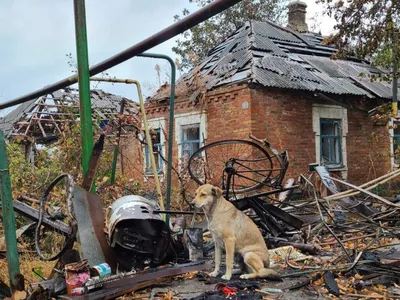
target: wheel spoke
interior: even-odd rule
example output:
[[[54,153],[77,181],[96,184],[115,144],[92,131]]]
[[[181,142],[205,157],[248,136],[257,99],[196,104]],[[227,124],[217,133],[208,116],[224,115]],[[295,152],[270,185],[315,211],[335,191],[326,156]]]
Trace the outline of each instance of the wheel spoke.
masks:
[[[226,172],[224,180],[223,177],[227,162],[233,160],[234,175],[231,181],[231,188],[233,192],[237,193],[249,191],[257,188],[263,186],[265,182],[277,177],[275,174],[280,173],[282,167],[277,159],[278,166],[271,158],[274,154],[270,153],[258,144],[250,141],[242,140],[227,140],[218,142],[211,143],[200,148],[190,157],[188,166],[190,175],[198,184],[202,184],[206,182],[216,185],[226,184]],[[196,157],[202,157],[199,161]]]

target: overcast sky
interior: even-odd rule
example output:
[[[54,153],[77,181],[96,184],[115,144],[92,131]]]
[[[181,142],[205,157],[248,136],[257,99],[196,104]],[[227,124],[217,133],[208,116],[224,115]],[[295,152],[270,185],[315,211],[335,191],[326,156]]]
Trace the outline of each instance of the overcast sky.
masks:
[[[0,103],[28,93],[71,75],[71,69],[68,65],[67,53],[72,53],[74,58],[76,51],[72,0],[24,0],[8,1],[2,0],[0,4],[0,65]],[[129,47],[173,23],[173,16],[180,13],[184,7],[188,7],[192,11],[198,8],[189,4],[189,0],[86,0],[86,8],[89,51],[89,64],[93,65]],[[110,75],[119,78],[129,78],[139,80],[144,86],[145,95],[149,95],[148,85],[157,85],[155,66],[156,60],[141,58],[134,58],[108,71]],[[316,4],[314,0],[304,0],[308,5],[308,19],[316,13],[320,13],[321,31],[324,35],[332,32],[334,22],[326,17],[322,16],[322,8]],[[98,88],[136,100],[135,90],[130,86],[102,83]],[[176,37],[150,50],[151,52],[162,53],[175,57],[171,49],[174,45]],[[161,67],[167,70],[167,64],[163,61],[159,61]]]

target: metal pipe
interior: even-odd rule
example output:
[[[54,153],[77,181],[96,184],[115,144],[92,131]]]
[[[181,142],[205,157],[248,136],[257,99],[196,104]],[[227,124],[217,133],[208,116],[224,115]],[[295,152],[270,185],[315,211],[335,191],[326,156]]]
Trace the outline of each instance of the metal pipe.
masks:
[[[81,134],[82,152],[82,160],[83,176],[85,176],[89,168],[89,162],[93,147],[92,111],[91,106],[91,100],[89,76],[88,51],[87,35],[86,30],[85,0],[74,0],[75,31],[76,37],[78,72],[79,93],[80,99],[80,122],[81,126],[80,130]]]
[[[174,61],[169,56],[160,54],[148,53],[143,53],[138,56],[144,57],[164,59],[170,63],[171,69],[170,97],[170,110],[169,123],[168,146],[167,169],[167,180],[166,203],[166,210],[170,209],[171,196],[172,174],[172,165],[173,143],[174,119],[174,111],[175,93],[176,67]],[[166,216],[166,222],[169,226],[169,213]]]
[[[20,273],[18,253],[16,231],[14,210],[13,209],[13,203],[11,185],[10,177],[8,167],[8,161],[4,134],[0,129],[0,195],[2,206],[3,225],[4,229],[6,248],[6,252],[9,276],[12,290],[14,290],[18,283],[17,275]]]
[[[148,125],[147,118],[145,111],[144,103],[140,84],[137,80],[125,79],[103,78],[98,78],[94,77],[89,79],[93,81],[106,82],[122,83],[129,84],[135,84],[137,88],[140,107],[142,113],[143,121],[145,129],[146,141],[149,148],[149,154],[155,183],[159,201],[159,203],[161,210],[164,210],[164,204],[162,194],[161,187],[158,175],[154,154],[152,150],[153,146]]]
[[[394,32],[393,41],[393,49],[392,53],[393,59],[393,71],[392,90],[392,113],[393,117],[397,117],[398,111],[398,59],[398,43],[399,33],[397,30]]]
[[[127,60],[162,43],[210,18],[241,1],[242,0],[215,0],[208,5],[191,14],[179,21],[162,30],[148,38],[113,56],[92,67],[89,71],[91,76],[98,74]],[[28,94],[0,104],[0,109],[1,109],[20,104],[25,102],[56,91],[71,85],[78,81],[77,74],[52,84],[44,88]]]

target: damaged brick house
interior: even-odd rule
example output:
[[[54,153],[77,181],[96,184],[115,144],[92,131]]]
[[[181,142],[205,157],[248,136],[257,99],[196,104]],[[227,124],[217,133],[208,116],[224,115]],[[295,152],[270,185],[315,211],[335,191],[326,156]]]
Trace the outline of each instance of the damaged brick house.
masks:
[[[58,139],[65,134],[65,129],[70,127],[71,125],[79,123],[79,91],[74,88],[66,88],[24,103],[15,108],[3,117],[0,117],[0,128],[9,140],[19,140],[24,148],[27,160],[33,162],[37,148],[43,146],[52,147],[57,144]],[[139,105],[135,102],[124,97],[108,93],[98,89],[92,89],[91,93],[92,115],[94,127],[99,129],[107,129],[107,125],[114,129],[119,126],[120,119],[118,118],[121,108],[121,103],[124,103],[124,113],[125,119],[129,120],[130,126],[123,126],[121,129],[121,135],[119,147],[119,162],[118,167],[122,174],[130,175],[129,171],[135,166],[142,161],[141,155],[140,151],[141,147],[139,143],[131,143],[132,140],[136,140],[137,124],[140,123],[141,117],[139,111]],[[110,141],[114,141],[116,130],[111,130],[110,133],[106,130],[107,136],[107,142],[106,146],[108,151],[112,151],[113,147]]]
[[[206,142],[237,138],[246,139],[252,134],[259,138],[267,137],[278,150],[289,150],[290,164],[287,176],[293,177],[307,171],[310,163],[324,164],[332,171],[354,183],[359,183],[388,172],[394,165],[390,155],[393,151],[389,130],[384,126],[377,126],[368,115],[368,111],[391,100],[391,83],[370,81],[367,75],[383,73],[365,61],[354,59],[333,61],[330,57],[337,51],[334,47],[323,45],[321,35],[309,32],[306,22],[306,4],[298,1],[289,4],[288,26],[284,28],[268,21],[262,22],[250,21],[219,45],[209,51],[208,57],[189,73],[182,76],[178,82],[174,124],[174,150],[175,160],[192,153]],[[147,112],[150,124],[158,133],[168,132],[169,112],[169,88],[165,87],[147,102]],[[164,156],[167,152],[165,135],[157,134],[156,145]],[[148,150],[144,149],[144,169],[149,171]],[[159,170],[162,174],[167,169],[159,157]],[[362,72],[366,77],[359,77]]]

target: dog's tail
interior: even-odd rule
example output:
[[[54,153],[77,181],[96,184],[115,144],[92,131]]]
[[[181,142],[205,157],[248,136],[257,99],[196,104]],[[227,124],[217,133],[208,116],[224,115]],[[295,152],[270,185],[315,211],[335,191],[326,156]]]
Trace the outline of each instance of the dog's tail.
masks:
[[[262,268],[256,273],[258,273],[258,277],[271,279],[274,280],[281,280],[281,278],[277,272],[275,270],[266,268]]]

